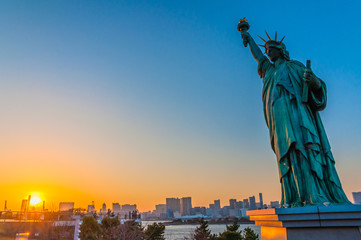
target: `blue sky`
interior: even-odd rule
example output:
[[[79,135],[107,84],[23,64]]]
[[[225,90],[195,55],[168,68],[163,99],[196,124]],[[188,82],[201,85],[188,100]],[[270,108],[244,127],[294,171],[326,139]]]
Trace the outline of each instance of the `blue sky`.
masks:
[[[21,1],[0,2],[0,71],[1,77],[0,100],[0,132],[0,143],[5,149],[0,157],[8,170],[25,168],[29,162],[36,162],[35,176],[47,171],[50,175],[43,178],[55,184],[85,190],[97,201],[112,201],[116,199],[139,203],[146,210],[168,197],[192,196],[194,205],[203,205],[219,197],[225,205],[230,197],[241,199],[263,192],[265,201],[279,200],[280,190],[275,156],[271,150],[263,115],[261,95],[262,82],[257,73],[257,66],[248,49],[243,47],[240,34],[236,29],[239,18],[247,17],[251,27],[249,31],[256,39],[257,34],[265,37],[264,29],[273,37],[276,30],[279,36],[287,35],[284,41],[292,58],[304,63],[311,58],[313,71],[326,82],[328,89],[328,106],[321,114],[332,147],[340,177],[348,197],[352,191],[361,191],[359,182],[361,130],[359,123],[361,115],[361,86],[360,49],[357,45],[361,36],[359,13],[361,8],[360,1],[306,1],[300,2],[282,1]],[[139,189],[137,194],[113,193],[114,188]],[[74,179],[85,178],[88,174],[99,176],[97,180],[89,179],[87,183],[74,183]],[[0,179],[5,185],[20,183],[5,174]],[[54,173],[54,166],[64,166],[63,170]],[[125,184],[135,172],[137,179]],[[104,188],[101,198],[95,189]],[[37,178],[31,183],[40,184],[43,180]],[[75,201],[89,201],[74,197]]]

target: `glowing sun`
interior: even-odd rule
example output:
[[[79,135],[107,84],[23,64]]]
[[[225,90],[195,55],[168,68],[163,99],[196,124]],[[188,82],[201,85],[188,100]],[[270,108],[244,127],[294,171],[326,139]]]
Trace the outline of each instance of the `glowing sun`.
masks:
[[[30,200],[30,205],[36,205],[40,203],[41,203],[42,200],[41,199],[39,196],[32,196]]]

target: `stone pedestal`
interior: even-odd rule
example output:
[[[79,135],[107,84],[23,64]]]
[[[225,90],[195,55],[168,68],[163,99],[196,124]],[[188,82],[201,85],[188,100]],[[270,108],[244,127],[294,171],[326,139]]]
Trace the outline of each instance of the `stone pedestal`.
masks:
[[[308,207],[286,208],[270,209],[247,211],[247,214],[250,218],[257,226],[261,226],[261,240],[318,240],[322,239],[331,240],[354,240],[361,239],[361,205],[341,205],[339,206],[314,206]]]

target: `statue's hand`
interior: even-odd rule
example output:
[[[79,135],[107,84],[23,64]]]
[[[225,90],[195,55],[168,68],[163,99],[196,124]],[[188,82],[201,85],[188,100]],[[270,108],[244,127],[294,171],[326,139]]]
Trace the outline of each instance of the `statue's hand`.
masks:
[[[241,36],[243,40],[243,42],[245,46],[246,47],[249,42],[250,36],[250,34],[246,31],[241,31]]]
[[[304,77],[305,83],[309,85],[312,90],[318,90],[321,86],[321,82],[315,75],[311,70],[306,68],[304,73]]]

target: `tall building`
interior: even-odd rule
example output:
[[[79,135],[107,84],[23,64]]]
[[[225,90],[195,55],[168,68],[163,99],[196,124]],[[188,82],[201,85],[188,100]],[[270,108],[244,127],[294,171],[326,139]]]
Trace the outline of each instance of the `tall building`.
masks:
[[[180,199],[178,198],[166,198],[166,203],[167,209],[168,209],[174,212],[176,211],[180,212]]]
[[[88,205],[87,211],[88,213],[93,212],[91,213],[96,212],[95,208],[95,204],[93,200],[91,205]]]
[[[31,199],[31,195],[29,195],[28,198],[27,202],[26,211],[30,211],[29,210]]]
[[[256,205],[255,196],[251,196],[253,197],[249,197],[249,201],[250,205],[249,209],[252,210],[253,210],[257,209]]]
[[[168,215],[168,217],[174,217],[174,213],[179,213],[180,215],[180,199],[178,198],[166,198],[166,203]]]
[[[243,208],[248,208],[246,209],[250,208],[249,201],[248,199],[244,199],[243,202]]]
[[[123,212],[136,211],[137,209],[137,208],[136,204],[133,205],[129,204],[126,204],[122,205],[122,210]]]
[[[88,205],[87,211],[88,213],[93,212],[95,212],[95,205]]]
[[[182,216],[184,216],[191,215],[191,211],[192,207],[191,197],[182,197],[180,203],[181,203],[180,206],[180,211]]]
[[[112,211],[115,213],[119,213],[121,210],[120,204],[118,203],[113,203],[112,206]]]
[[[155,206],[156,210],[156,211],[163,212],[165,213],[166,211],[166,204],[159,204]]]
[[[260,205],[261,210],[263,207],[263,198],[262,193],[259,193]]]
[[[65,211],[69,211],[74,209],[74,202],[60,202],[59,205],[59,210],[60,212]]]
[[[155,206],[156,210],[155,208],[154,214],[158,217],[163,218],[167,217],[167,209],[166,204],[159,204]]]
[[[361,192],[353,192],[352,195],[353,195],[354,203],[357,204],[361,204]]]
[[[230,208],[231,209],[235,209],[237,204],[237,200],[235,199],[231,199],[229,200]]]
[[[102,208],[102,212],[105,213],[107,212],[106,204],[104,203],[103,202]]]
[[[27,208],[27,201],[28,200],[24,199],[23,198],[20,211],[22,212],[26,212]]]
[[[244,207],[244,205],[243,201],[237,201],[236,204],[236,208],[240,209]]]
[[[214,200],[215,209],[220,209],[221,207],[219,198],[218,200]]]

